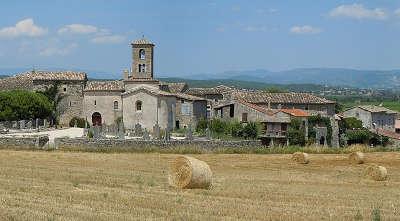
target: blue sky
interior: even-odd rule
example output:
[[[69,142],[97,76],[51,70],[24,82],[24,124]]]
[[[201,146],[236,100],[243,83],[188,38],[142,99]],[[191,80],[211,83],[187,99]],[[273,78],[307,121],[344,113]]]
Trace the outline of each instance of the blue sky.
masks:
[[[96,70],[109,73],[111,77],[120,77],[123,69],[129,68],[131,55],[129,42],[144,35],[156,44],[155,59],[155,74],[176,76],[200,73],[213,73],[231,70],[248,70],[257,69],[280,70],[308,67],[337,67],[363,69],[400,69],[400,1],[379,0],[371,1],[324,1],[306,0],[278,1],[256,0],[249,1],[199,0],[142,1],[128,0],[74,0],[62,1],[58,0],[12,1],[3,0],[0,9],[0,68],[35,67],[42,69],[54,68]]]

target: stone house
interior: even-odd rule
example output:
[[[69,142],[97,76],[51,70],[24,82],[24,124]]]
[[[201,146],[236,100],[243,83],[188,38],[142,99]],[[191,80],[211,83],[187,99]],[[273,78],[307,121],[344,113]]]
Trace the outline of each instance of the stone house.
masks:
[[[397,116],[397,112],[383,107],[371,105],[364,105],[352,108],[343,112],[343,117],[354,117],[362,121],[363,127],[369,129],[382,129],[391,131],[395,131],[395,121]]]
[[[81,116],[83,112],[83,90],[87,81],[87,77],[85,73],[81,72],[65,71],[52,72],[48,71],[37,71],[33,70],[32,72],[28,72],[10,77],[6,78],[0,80],[0,90],[14,90],[18,89],[21,90],[44,91],[53,86],[58,86],[58,95],[60,98],[57,104],[57,110],[59,117],[59,124],[62,125],[67,126],[72,118],[76,116]]]

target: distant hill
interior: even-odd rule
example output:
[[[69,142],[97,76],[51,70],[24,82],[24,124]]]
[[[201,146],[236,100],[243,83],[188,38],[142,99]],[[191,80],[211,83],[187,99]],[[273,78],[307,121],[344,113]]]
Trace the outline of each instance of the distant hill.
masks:
[[[372,70],[360,70],[337,68],[304,68],[302,69],[295,69],[284,71],[274,72],[261,69],[257,70],[237,71],[229,71],[221,73],[211,74],[200,74],[183,76],[183,78],[199,80],[221,79],[242,80],[266,83],[271,84],[311,84],[337,86],[348,86],[360,88],[400,88],[400,70],[390,70],[386,71]]]

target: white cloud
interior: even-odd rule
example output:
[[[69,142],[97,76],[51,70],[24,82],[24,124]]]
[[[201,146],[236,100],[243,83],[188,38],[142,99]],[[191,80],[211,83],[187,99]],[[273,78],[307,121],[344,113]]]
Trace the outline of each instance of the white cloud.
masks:
[[[116,44],[121,43],[125,41],[125,37],[120,35],[106,35],[104,36],[99,36],[95,37],[90,40],[92,43],[99,44]]]
[[[61,47],[49,47],[42,50],[38,53],[42,56],[56,56],[56,55],[60,56],[64,56],[69,54],[75,49],[78,47],[78,44],[74,43],[71,43],[65,47],[59,48]]]
[[[341,5],[333,9],[329,14],[332,17],[343,17],[352,18],[360,20],[364,19],[385,20],[388,16],[384,9],[378,8],[370,9],[366,8],[361,4],[353,4],[351,5]]]
[[[321,32],[322,30],[318,28],[307,25],[303,25],[305,26],[293,26],[290,30],[291,33],[298,34],[316,34]]]
[[[58,34],[89,34],[96,33],[100,30],[96,27],[91,25],[77,24],[69,24],[71,25],[66,25],[58,30]]]
[[[251,32],[263,32],[267,31],[267,27],[263,26],[246,26],[245,28],[244,26],[244,31]]]
[[[265,10],[267,9],[258,9],[255,11],[259,14],[270,14],[277,13],[278,11],[277,9],[273,8],[268,8],[270,9]]]
[[[48,30],[45,28],[40,27],[34,24],[33,18],[29,18],[19,21],[15,26],[11,27],[7,27],[0,29],[0,37],[6,37],[11,38],[23,36],[35,37],[42,36],[46,34],[47,34]]]

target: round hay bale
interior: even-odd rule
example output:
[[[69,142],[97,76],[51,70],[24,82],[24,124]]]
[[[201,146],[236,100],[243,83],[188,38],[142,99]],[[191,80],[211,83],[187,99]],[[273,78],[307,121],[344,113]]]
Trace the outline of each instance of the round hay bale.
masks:
[[[294,154],[293,152],[292,159],[296,162],[302,164],[308,164],[309,162],[309,157],[307,153],[299,152],[295,152]]]
[[[373,164],[373,165],[368,166],[366,170],[366,174],[371,178],[376,181],[382,181],[386,180],[387,176],[387,169],[385,167]]]
[[[364,162],[364,153],[360,152],[352,152],[354,153],[350,153],[349,156],[349,160],[351,163],[358,164],[363,164]]]
[[[179,156],[171,163],[170,168],[169,181],[170,185],[179,188],[183,189],[204,188],[210,188],[212,184],[212,172],[208,164],[192,157],[184,156]]]

